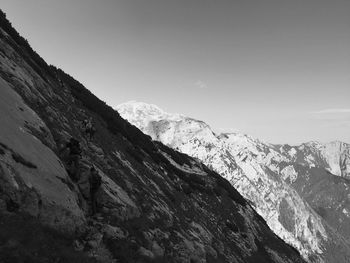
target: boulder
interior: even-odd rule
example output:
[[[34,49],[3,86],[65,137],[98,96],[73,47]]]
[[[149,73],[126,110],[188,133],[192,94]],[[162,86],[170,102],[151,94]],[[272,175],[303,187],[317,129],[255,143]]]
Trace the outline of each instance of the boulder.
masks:
[[[152,251],[149,250],[143,247],[140,247],[137,252],[138,255],[142,257],[145,257],[147,259],[152,260],[156,257],[155,256]]]
[[[153,254],[157,257],[163,257],[164,255],[164,249],[155,241],[154,240],[152,246],[151,250]]]
[[[103,234],[98,232],[96,232],[92,234],[88,237],[88,239],[87,243],[89,247],[94,249],[100,246],[103,239]]]
[[[107,176],[100,170],[98,171],[102,178],[102,185],[98,193],[97,198],[98,206],[108,208],[111,214],[111,215],[123,221],[130,219],[135,218],[140,216],[140,211],[133,200],[130,197],[122,188]]]
[[[73,245],[74,250],[77,251],[83,251],[84,249],[84,245],[81,241],[77,240],[74,240]]]
[[[121,228],[114,226],[112,226],[107,224],[103,226],[102,231],[103,233],[105,238],[110,239],[123,239],[127,236]]]

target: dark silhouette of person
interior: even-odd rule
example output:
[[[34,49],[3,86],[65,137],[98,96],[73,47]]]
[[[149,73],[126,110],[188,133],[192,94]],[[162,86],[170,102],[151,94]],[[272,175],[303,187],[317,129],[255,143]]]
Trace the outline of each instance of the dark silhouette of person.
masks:
[[[81,150],[79,141],[72,137],[69,141],[69,142],[66,143],[65,148],[69,149],[69,153],[67,161],[68,167],[68,172],[71,177],[75,182],[79,180],[80,174],[79,169],[79,165],[81,154]]]
[[[95,133],[96,133],[96,129],[92,121],[92,118],[88,119],[85,119],[83,122],[83,128],[85,133],[87,137],[88,142],[89,141],[92,141],[93,138]]]
[[[92,215],[95,215],[97,212],[97,193],[100,188],[101,184],[101,177],[98,172],[94,166],[93,165],[90,169],[89,179],[90,187],[90,195],[91,201]]]

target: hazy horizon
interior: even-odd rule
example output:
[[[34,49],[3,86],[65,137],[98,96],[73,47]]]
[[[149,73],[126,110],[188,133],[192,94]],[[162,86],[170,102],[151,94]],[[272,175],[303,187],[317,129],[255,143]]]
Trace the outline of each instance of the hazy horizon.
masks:
[[[134,100],[154,104],[168,112],[183,114],[206,122],[216,131],[228,131],[237,130],[268,142],[296,144],[309,141],[327,142],[337,140],[350,143],[350,1],[338,0],[283,1],[279,0],[234,1],[184,0],[173,1],[155,0],[104,0],[100,1],[86,0],[35,0],[29,1],[3,0],[1,8],[18,31],[47,62],[61,68],[82,83],[96,95],[113,107],[130,100]]]

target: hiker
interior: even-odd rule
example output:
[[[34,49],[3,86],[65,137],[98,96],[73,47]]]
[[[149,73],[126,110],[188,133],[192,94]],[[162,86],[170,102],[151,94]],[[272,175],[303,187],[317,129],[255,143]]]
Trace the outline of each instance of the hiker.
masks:
[[[79,141],[72,137],[66,144],[64,148],[69,149],[69,155],[67,160],[68,168],[68,172],[72,179],[76,182],[78,181],[80,176],[79,169],[79,162],[81,155],[81,150]]]
[[[90,141],[92,141],[94,135],[96,131],[96,130],[93,124],[92,119],[92,118],[88,119],[85,119],[83,122],[83,126],[84,132],[85,132],[87,136],[87,140]]]
[[[90,169],[89,179],[90,187],[90,194],[92,210],[92,215],[95,215],[97,212],[97,203],[96,196],[97,198],[97,193],[101,185],[102,181],[101,177],[98,172],[94,166],[93,165]]]

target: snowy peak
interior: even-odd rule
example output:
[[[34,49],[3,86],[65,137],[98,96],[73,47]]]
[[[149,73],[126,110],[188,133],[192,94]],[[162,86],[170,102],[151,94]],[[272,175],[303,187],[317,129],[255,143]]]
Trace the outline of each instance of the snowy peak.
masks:
[[[174,114],[168,113],[154,105],[141,102],[131,101],[126,103],[118,105],[116,108],[120,115],[145,133],[151,136],[153,140],[158,140],[169,146],[182,145],[194,137],[200,138],[204,138],[207,140],[216,140],[216,136],[209,126],[204,122],[178,114]]]
[[[317,141],[311,141],[301,144],[306,146],[307,147],[320,148],[324,145],[323,144]]]
[[[123,118],[127,119],[128,121],[136,126],[144,132],[146,131],[148,123],[151,121],[162,119],[166,117],[166,113],[165,112],[155,105],[134,101],[132,101],[122,104],[117,107],[117,110]]]
[[[154,118],[158,118],[166,114],[164,111],[157,106],[153,104],[148,104],[141,102],[134,101],[130,101],[117,106],[117,110],[124,115],[128,114],[128,116],[133,116],[140,115],[149,117]]]
[[[135,117],[138,119],[144,118],[148,121],[153,121],[163,119],[180,120],[185,117],[179,114],[171,114],[166,112],[157,106],[153,104],[144,103],[144,102],[133,101],[129,101],[129,102],[124,103],[117,106],[116,110],[120,113],[121,116],[126,116],[123,118],[127,119]]]

